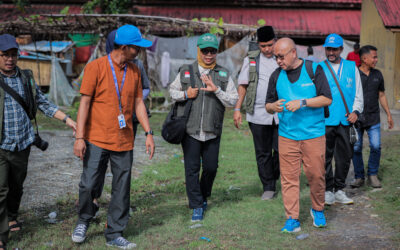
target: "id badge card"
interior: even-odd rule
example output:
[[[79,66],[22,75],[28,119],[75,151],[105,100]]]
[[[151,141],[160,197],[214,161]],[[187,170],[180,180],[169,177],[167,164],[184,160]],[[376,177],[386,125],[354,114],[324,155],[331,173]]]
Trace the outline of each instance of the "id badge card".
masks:
[[[126,127],[126,124],[125,119],[123,114],[120,114],[118,117],[119,128],[122,129]]]

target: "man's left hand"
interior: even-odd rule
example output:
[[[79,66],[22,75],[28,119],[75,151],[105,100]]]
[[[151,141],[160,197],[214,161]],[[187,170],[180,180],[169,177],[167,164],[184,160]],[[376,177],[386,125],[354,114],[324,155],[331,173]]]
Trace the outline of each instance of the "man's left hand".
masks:
[[[394,123],[391,115],[390,114],[387,118],[388,124],[388,128],[391,129],[394,127]]]
[[[358,117],[358,115],[354,112],[353,112],[349,114],[347,120],[349,122],[353,124],[357,121]],[[347,117],[347,114],[346,115]]]
[[[286,109],[292,112],[294,112],[298,110],[299,108],[300,110],[301,102],[300,100],[292,100],[294,101],[290,101],[285,104]]]
[[[145,144],[146,148],[146,153],[150,155],[149,158],[149,160],[151,160],[154,154],[155,148],[154,139],[153,141],[153,137],[150,133],[149,135],[147,135]]]
[[[199,89],[205,91],[210,92],[214,92],[218,89],[213,82],[211,77],[207,75],[204,74],[200,77],[204,84],[206,84],[206,88],[201,88]]]

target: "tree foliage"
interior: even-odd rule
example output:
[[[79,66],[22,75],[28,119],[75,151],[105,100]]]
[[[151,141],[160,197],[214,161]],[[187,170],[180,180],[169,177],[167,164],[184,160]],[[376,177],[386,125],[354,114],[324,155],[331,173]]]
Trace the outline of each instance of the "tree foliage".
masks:
[[[92,0],[90,1],[89,1],[83,5],[83,13],[86,14],[92,14],[96,8],[100,8],[102,14],[123,14],[128,13],[128,11],[131,7],[132,5],[131,0]]]

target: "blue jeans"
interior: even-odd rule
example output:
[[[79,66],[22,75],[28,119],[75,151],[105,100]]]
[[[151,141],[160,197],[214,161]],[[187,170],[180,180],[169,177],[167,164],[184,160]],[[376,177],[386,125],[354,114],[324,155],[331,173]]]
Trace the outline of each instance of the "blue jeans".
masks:
[[[360,178],[363,179],[365,178],[363,158],[362,156],[363,140],[363,136],[365,129],[368,135],[370,147],[370,153],[368,163],[368,176],[377,175],[380,163],[381,151],[381,137],[380,122],[366,129],[365,128],[357,129],[358,134],[360,139],[355,143],[354,147],[353,162],[355,174],[355,178],[358,179]]]

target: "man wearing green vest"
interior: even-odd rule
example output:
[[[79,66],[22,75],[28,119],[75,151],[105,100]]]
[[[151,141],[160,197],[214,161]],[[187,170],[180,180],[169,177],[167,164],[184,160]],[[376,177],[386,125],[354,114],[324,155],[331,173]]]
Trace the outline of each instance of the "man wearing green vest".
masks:
[[[192,222],[203,220],[204,213],[207,208],[207,198],[211,195],[212,187],[217,171],[219,150],[225,107],[233,107],[238,99],[238,95],[233,81],[227,69],[217,64],[216,59],[219,43],[216,36],[209,33],[200,36],[197,43],[197,59],[192,65],[184,65],[180,68],[180,72],[170,86],[170,94],[172,99],[180,104],[177,111],[179,117],[183,114],[188,98],[193,100],[186,128],[186,134],[182,142],[184,158],[186,189],[189,202],[189,206],[193,211]],[[201,165],[203,170],[199,181],[199,174]],[[194,83],[195,86],[191,86],[191,78]]]
[[[48,101],[35,82],[33,78],[32,71],[20,69],[17,65],[19,55],[18,52],[19,47],[14,36],[8,34],[0,35],[0,81],[4,84],[0,89],[0,249],[5,249],[8,238],[9,231],[13,232],[21,230],[21,224],[17,220],[18,212],[23,192],[23,184],[27,174],[27,168],[30,151],[32,144],[37,145],[37,141],[31,119],[35,116],[37,109],[41,110],[46,116],[55,118],[62,121],[75,131],[76,123],[69,116],[60,111],[57,106]],[[26,105],[29,115],[17,100],[10,94],[10,92],[14,93],[16,98],[18,95]],[[8,88],[7,92],[4,88]]]
[[[238,80],[238,88],[239,98],[236,104],[234,114],[234,123],[238,129],[242,121],[242,116],[240,111],[243,101],[246,112],[246,120],[248,121],[253,137],[259,176],[263,186],[263,193],[261,197],[262,200],[269,200],[273,198],[276,190],[276,182],[279,177],[278,135],[278,119],[277,114],[269,114],[265,108],[265,101],[267,93],[269,79],[274,70],[278,67],[276,61],[273,57],[273,50],[276,39],[272,26],[265,26],[257,29],[258,44],[259,50],[254,51],[250,51],[244,61]]]

